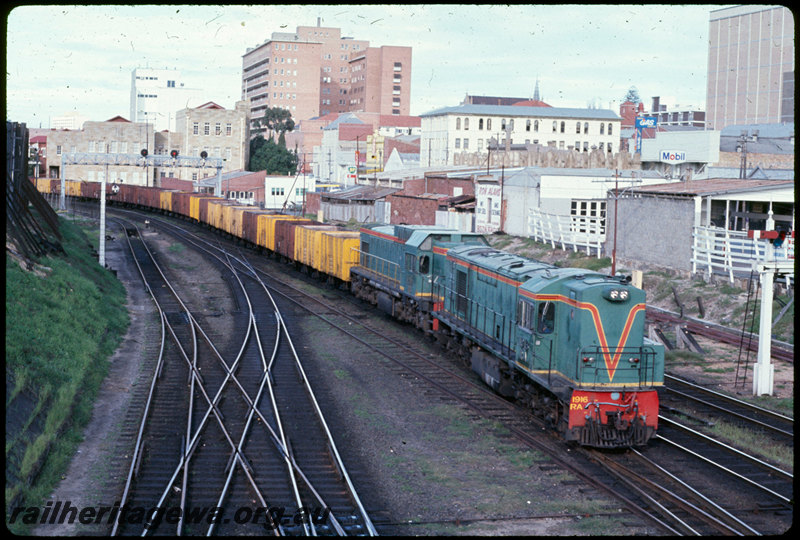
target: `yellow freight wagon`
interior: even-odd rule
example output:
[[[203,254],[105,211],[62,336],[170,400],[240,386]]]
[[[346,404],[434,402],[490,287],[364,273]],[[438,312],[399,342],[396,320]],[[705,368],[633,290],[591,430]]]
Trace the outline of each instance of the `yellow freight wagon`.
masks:
[[[65,194],[68,196],[81,197],[81,181],[75,181],[65,180]]]
[[[226,205],[222,207],[223,226],[223,230],[237,237],[242,238],[242,228],[243,212],[254,207],[247,205]]]
[[[41,193],[50,193],[51,185],[51,179],[47,178],[37,178],[36,181],[36,186],[37,190]]]
[[[322,235],[325,231],[336,231],[337,227],[329,225],[303,225],[295,228],[295,253],[294,260],[317,270],[322,270],[323,250],[324,241]]]
[[[161,191],[159,195],[159,209],[164,210],[171,212],[173,208],[172,197],[173,191]]]
[[[359,255],[358,251],[360,239],[360,234],[356,231],[332,231],[323,233],[323,263],[319,270],[329,275],[346,282],[350,282],[350,271],[351,267],[359,263]]]
[[[189,213],[190,217],[200,222],[200,201],[203,199],[218,199],[217,197],[205,196],[191,196],[189,203]]]
[[[272,251],[275,251],[275,222],[283,220],[296,220],[303,219],[297,216],[278,214],[265,214],[258,216],[258,245],[266,248]]]
[[[211,226],[221,230],[223,230],[224,222],[223,212],[225,206],[231,206],[231,202],[223,199],[213,200],[208,202],[208,210],[207,223]]]

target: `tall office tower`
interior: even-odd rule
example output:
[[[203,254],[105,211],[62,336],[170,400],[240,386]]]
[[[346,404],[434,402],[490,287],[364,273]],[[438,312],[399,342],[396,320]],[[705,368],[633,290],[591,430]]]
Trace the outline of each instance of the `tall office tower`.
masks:
[[[794,25],[793,13],[787,7],[762,5],[742,5],[710,11],[708,70],[706,111],[708,128],[718,130],[730,125],[794,122],[794,72],[795,68]]]
[[[329,114],[356,111],[379,111],[388,114],[407,115],[409,110],[411,49],[407,47],[390,47],[370,48],[368,41],[342,37],[340,28],[322,27],[318,26],[298,26],[295,33],[274,32],[268,40],[254,48],[248,48],[242,59],[242,96],[251,102],[251,123],[254,133],[258,131],[256,124],[262,118],[267,108],[280,107],[290,111],[295,122]],[[353,94],[357,80],[359,88],[358,95]],[[394,76],[396,68],[401,76]]]
[[[175,120],[177,112],[186,108],[196,107],[207,101],[201,89],[187,88],[181,80],[181,72],[175,69],[135,68],[132,72],[131,80],[130,113],[132,122],[144,123],[154,126],[153,131],[175,131]]]

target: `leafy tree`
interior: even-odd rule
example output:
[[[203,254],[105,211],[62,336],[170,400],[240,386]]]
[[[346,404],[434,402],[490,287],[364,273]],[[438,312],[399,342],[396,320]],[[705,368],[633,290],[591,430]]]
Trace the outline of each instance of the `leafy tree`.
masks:
[[[287,175],[292,174],[296,171],[297,165],[297,155],[272,140],[267,140],[262,135],[258,135],[250,142],[250,160],[248,169],[253,172],[264,170],[269,174],[278,174]]]
[[[271,107],[266,109],[263,117],[254,120],[255,130],[264,130],[267,135],[266,140],[273,140],[276,133],[280,136],[284,135],[286,131],[291,131],[295,128],[295,123],[291,117],[291,111],[278,107]]]

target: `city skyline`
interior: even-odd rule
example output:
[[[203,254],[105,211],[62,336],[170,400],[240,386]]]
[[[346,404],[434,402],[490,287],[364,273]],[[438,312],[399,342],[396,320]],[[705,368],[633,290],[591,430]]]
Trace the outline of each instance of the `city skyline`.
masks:
[[[187,86],[205,90],[208,100],[230,109],[241,96],[241,63],[245,51],[268,40],[274,32],[293,32],[299,26],[340,27],[343,36],[369,41],[371,46],[391,45],[412,47],[411,115],[461,103],[466,94],[532,98],[537,79],[542,100],[556,107],[607,107],[620,103],[631,86],[635,86],[647,108],[653,95],[667,104],[705,108],[708,48],[709,13],[724,5],[552,5],[461,5],[183,6],[20,6],[7,16],[7,61],[6,118],[33,127],[49,127],[50,118],[74,112],[93,120],[105,120],[117,115],[129,116],[130,74],[136,67],[173,68],[180,71]]]

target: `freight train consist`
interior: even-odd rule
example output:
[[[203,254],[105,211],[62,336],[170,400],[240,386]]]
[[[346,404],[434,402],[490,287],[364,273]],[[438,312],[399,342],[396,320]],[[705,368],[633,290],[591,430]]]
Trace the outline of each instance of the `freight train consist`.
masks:
[[[181,216],[217,229],[348,287],[352,294],[379,307],[382,311],[435,337],[445,347],[463,359],[495,392],[527,405],[546,420],[569,441],[592,447],[613,448],[645,445],[657,430],[659,404],[657,390],[664,382],[664,347],[645,338],[645,294],[625,278],[579,269],[558,267],[493,249],[482,235],[426,226],[368,225],[357,231],[242,205],[211,195],[121,184],[110,200],[111,204],[135,206]],[[66,181],[66,195],[97,200],[100,192],[99,183]],[[39,192],[59,193],[60,180],[38,179]]]

